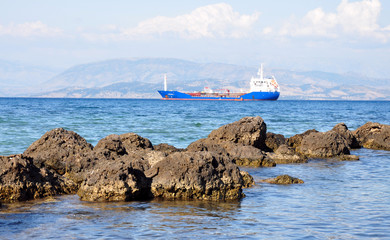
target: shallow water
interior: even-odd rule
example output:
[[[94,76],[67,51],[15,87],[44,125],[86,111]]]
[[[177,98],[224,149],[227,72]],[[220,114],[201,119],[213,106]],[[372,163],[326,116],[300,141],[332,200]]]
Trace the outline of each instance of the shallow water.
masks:
[[[255,239],[390,239],[390,152],[360,149],[352,153],[360,156],[360,161],[313,160],[306,164],[280,165],[274,168],[246,168],[258,184],[244,191],[247,196],[240,201],[226,202],[182,201],[162,201],[107,203],[92,203],[79,201],[78,196],[64,196],[18,204],[7,204],[0,211],[0,239],[88,239],[92,238],[105,239],[176,239],[211,238],[230,239],[234,238]],[[31,143],[53,128],[60,127],[75,131],[94,145],[102,138],[113,133],[135,132],[150,139],[154,145],[164,141],[177,147],[185,147],[191,142],[208,135],[213,129],[246,116],[262,116],[269,131],[289,136],[314,128],[320,131],[327,131],[340,122],[345,122],[351,130],[369,121],[373,121],[390,124],[390,102],[346,102],[306,101],[246,102],[172,102],[153,100],[42,99],[0,99],[0,156],[23,152]],[[282,186],[261,183],[259,180],[286,174],[303,179],[305,184]]]

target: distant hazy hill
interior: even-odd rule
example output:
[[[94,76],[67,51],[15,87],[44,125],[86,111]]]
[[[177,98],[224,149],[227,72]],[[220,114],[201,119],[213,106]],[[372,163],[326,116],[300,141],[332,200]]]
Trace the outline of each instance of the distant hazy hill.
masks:
[[[249,67],[236,65],[216,63],[198,63],[177,59],[155,58],[147,58],[143,59],[118,59],[80,65],[75,66],[59,74],[40,84],[41,92],[36,94],[20,93],[24,96],[51,97],[104,98],[160,98],[156,90],[163,89],[163,75],[167,74],[169,90],[183,90],[190,91],[201,90],[206,86],[215,89],[230,89],[234,91],[249,90],[249,78],[257,73],[257,66]],[[308,72],[300,72],[265,68],[265,75],[275,75],[281,87],[281,99],[342,99],[359,100],[390,99],[390,79],[374,79],[363,76],[348,74],[338,74],[314,71]]]
[[[38,92],[42,92],[41,86],[43,82],[57,74],[56,70],[48,67],[35,66],[23,64],[18,62],[14,62],[10,61],[0,60],[0,96],[4,97],[21,96],[28,96]]]

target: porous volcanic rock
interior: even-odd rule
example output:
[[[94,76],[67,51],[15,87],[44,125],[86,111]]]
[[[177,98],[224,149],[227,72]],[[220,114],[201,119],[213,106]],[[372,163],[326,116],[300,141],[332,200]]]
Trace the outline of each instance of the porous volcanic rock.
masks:
[[[318,132],[317,130],[313,129],[309,130],[308,130],[303,133],[299,134],[297,134],[287,139],[287,144],[292,147],[294,148],[298,148],[296,147],[300,146],[302,140],[304,136],[308,135],[313,132]]]
[[[40,167],[44,167],[55,170],[58,174],[62,175],[69,171],[70,172],[78,172],[91,164],[91,158],[85,157],[91,154],[93,147],[92,145],[86,142],[86,140],[73,131],[69,131],[62,128],[57,128],[45,133],[42,137],[27,148],[23,155],[33,158],[34,164]]]
[[[274,153],[267,153],[267,156],[271,159],[277,164],[284,164],[301,163],[305,163],[308,161],[307,157],[303,155],[298,153],[291,147],[290,148],[287,144],[283,144],[278,147]]]
[[[154,197],[168,199],[191,199],[214,200],[226,200],[239,199],[244,196],[242,192],[243,182],[242,176],[237,166],[222,156],[211,152],[185,152],[180,152],[172,153],[163,160],[156,163],[152,168],[144,173],[152,179],[151,190]]]
[[[272,167],[276,166],[276,163],[271,159],[262,151],[252,146],[237,146],[235,147],[230,149],[228,152],[232,158],[234,163],[235,163],[240,166],[255,167]]]
[[[162,143],[154,146],[154,150],[157,151],[163,152],[167,154],[170,154],[171,153],[185,151],[182,149],[180,149],[166,143]]]
[[[0,156],[0,199],[4,202],[9,202],[22,201],[47,197],[62,194],[71,194],[77,192],[77,185],[72,181],[59,175],[53,171],[43,168],[39,168],[33,164],[32,158],[21,155],[14,155],[10,156]]]
[[[243,144],[226,141],[222,141],[216,144],[213,139],[205,138],[207,139],[201,139],[192,143],[187,147],[187,151],[194,152],[199,151],[203,151],[212,152],[221,155],[240,166],[257,167],[272,167],[276,166],[275,162],[268,158],[264,152],[257,148],[250,145],[243,145]]]
[[[357,139],[361,146],[372,149],[382,150],[386,150],[390,151],[390,125],[381,124],[379,123],[367,122],[367,123],[360,127],[354,131],[353,130],[353,134]]]
[[[265,182],[273,184],[279,184],[283,185],[292,184],[303,184],[304,182],[304,181],[298,178],[295,178],[288,175],[280,175],[275,178],[271,178],[263,180],[261,181],[264,182]]]
[[[296,149],[296,151],[310,158],[329,158],[336,157],[342,155],[349,155],[350,153],[349,146],[346,140],[342,136],[337,133],[333,131],[326,132],[312,132],[307,135],[303,136],[300,145]]]
[[[149,139],[145,138],[142,137],[134,133],[124,133],[126,134],[122,134],[119,136],[122,143],[127,152],[136,151],[134,150],[144,149],[153,150],[154,147],[153,146]]]
[[[244,171],[240,171],[241,177],[242,175],[243,183],[243,188],[248,188],[254,185],[255,183],[253,178],[248,172]]]
[[[123,144],[119,135],[113,134],[108,136],[107,136],[99,141],[95,147],[93,149],[94,154],[98,159],[113,160],[117,159],[122,156],[128,153],[127,152]]]
[[[271,132],[267,132],[266,134],[266,138],[265,143],[268,149],[268,151],[272,151],[275,152],[281,145],[286,144],[287,140],[286,139],[283,135],[279,134],[276,134]]]
[[[335,131],[336,132],[344,138],[346,139],[347,143],[350,148],[360,148],[360,146],[356,138],[353,134],[348,128],[345,123],[338,123],[340,124],[335,125],[331,131]]]
[[[266,125],[264,121],[261,117],[257,116],[258,117],[245,117],[237,121],[223,126],[213,131],[209,134],[208,138],[212,140],[216,143],[227,142],[237,143],[248,146],[253,146],[262,150],[266,149],[265,143],[266,135]]]
[[[111,161],[101,161],[92,169],[88,173],[85,181],[81,185],[77,193],[82,201],[118,201],[141,200],[151,198],[150,188],[151,180],[145,176],[142,166],[139,165],[139,161],[135,160],[131,161],[126,155],[123,160]]]

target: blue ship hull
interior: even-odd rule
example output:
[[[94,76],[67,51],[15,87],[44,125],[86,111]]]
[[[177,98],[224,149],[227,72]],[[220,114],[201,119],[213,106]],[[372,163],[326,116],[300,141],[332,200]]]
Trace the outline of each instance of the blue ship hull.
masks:
[[[211,95],[207,95],[194,96],[187,93],[185,93],[177,91],[165,91],[162,90],[158,91],[162,97],[163,100],[217,100],[240,101],[252,101],[273,100],[277,100],[279,96],[280,92],[252,92],[244,94],[216,94],[215,96]]]

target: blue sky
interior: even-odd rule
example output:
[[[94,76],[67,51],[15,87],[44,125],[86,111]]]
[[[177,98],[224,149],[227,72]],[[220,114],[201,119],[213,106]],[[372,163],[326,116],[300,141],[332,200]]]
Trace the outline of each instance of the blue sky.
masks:
[[[316,70],[340,73],[353,72],[374,77],[390,78],[390,1],[380,0],[292,0],[196,1],[133,1],[117,0],[109,1],[89,0],[77,1],[73,0],[63,1],[38,0],[30,1],[13,0],[0,2],[0,59],[62,68],[66,68],[78,64],[117,58],[152,57],[171,57],[203,62],[219,62],[253,66],[263,63],[268,67],[295,70]]]

